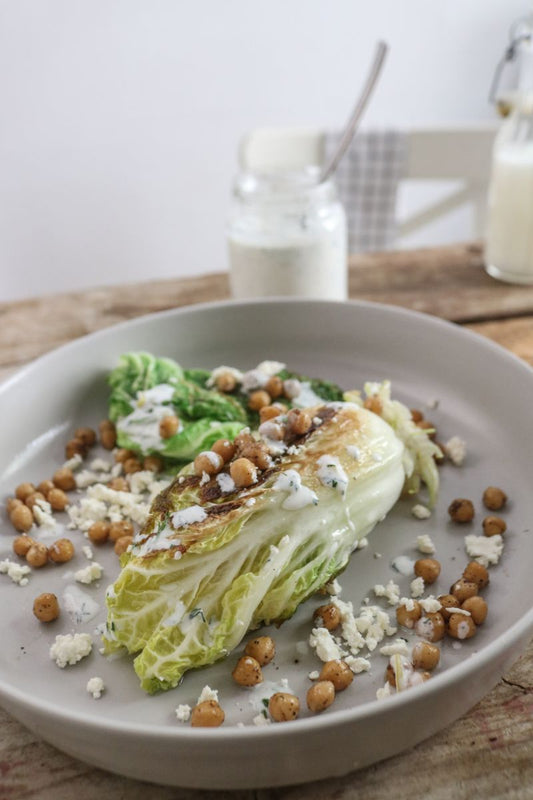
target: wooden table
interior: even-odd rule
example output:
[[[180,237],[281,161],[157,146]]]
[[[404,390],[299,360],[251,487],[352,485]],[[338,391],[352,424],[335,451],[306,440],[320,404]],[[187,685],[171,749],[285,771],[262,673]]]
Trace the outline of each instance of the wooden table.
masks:
[[[285,789],[215,793],[157,787],[105,773],[70,758],[43,742],[0,709],[0,800],[18,800],[33,797],[43,800],[123,800],[167,800],[206,800],[215,796],[264,800],[316,800],[320,798],[382,800],[424,797],[439,800],[470,798],[504,798],[514,800],[533,798],[533,644],[501,681],[476,707],[454,724],[412,750],[346,777]],[[438,315],[491,338],[533,365],[533,287],[511,286],[497,282],[484,274],[481,246],[472,244],[426,250],[354,256],[350,265],[350,297],[390,303]],[[227,275],[219,273],[206,276],[92,290],[0,305],[0,379],[37,356],[72,339],[134,316],[187,304],[228,298]]]

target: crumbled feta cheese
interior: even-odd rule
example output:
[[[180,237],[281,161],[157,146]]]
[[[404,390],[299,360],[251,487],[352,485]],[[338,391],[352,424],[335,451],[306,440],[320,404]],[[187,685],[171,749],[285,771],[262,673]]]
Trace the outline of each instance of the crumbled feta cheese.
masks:
[[[6,558],[0,562],[0,574],[5,574],[15,583],[21,586],[24,586],[28,584],[28,578],[26,577],[31,571],[30,567],[26,565],[21,565]]]
[[[399,655],[408,656],[409,654],[409,648],[406,640],[399,638],[393,642],[380,648],[380,653],[385,656]]]
[[[43,499],[37,499],[34,504],[32,511],[36,523],[39,527],[52,530],[57,527],[57,523],[53,515],[51,506],[49,502]]]
[[[93,558],[93,552],[92,548],[88,545],[84,545],[83,547],[82,545],[82,552],[88,560],[92,560]]]
[[[218,690],[211,689],[208,685],[205,685],[202,690],[200,696],[198,697],[197,704],[207,701],[212,700],[218,703]]]
[[[446,610],[449,614],[461,614],[467,616],[471,616],[471,612],[468,611],[459,607],[447,607]]]
[[[360,550],[366,548],[368,545],[368,540],[365,536],[359,540],[359,541],[356,548]]]
[[[327,593],[331,596],[339,596],[342,592],[342,587],[336,578],[326,584],[324,588]]]
[[[203,470],[202,475],[199,484],[200,486],[204,486],[206,484],[210,481],[210,477],[208,473],[204,471]]]
[[[256,502],[256,498],[252,497],[251,497],[247,499],[244,504],[247,507],[252,507]]]
[[[330,632],[326,628],[321,627],[317,628],[313,628],[309,640],[309,644],[316,650],[316,654],[322,661],[326,662],[332,660],[336,660],[341,658],[341,651]]]
[[[359,674],[363,672],[369,671],[371,666],[371,662],[367,659],[359,656],[355,656],[347,655],[344,660],[355,674]]]
[[[222,472],[216,475],[216,481],[222,493],[225,494],[235,491],[236,485],[231,475],[227,473]]]
[[[309,672],[308,676],[310,680],[314,681],[319,679],[320,675],[319,671],[318,670],[314,670],[314,671]]]
[[[440,601],[433,596],[428,596],[430,597],[420,599],[419,602],[425,613],[435,613],[439,611],[442,607]]]
[[[379,559],[382,558],[382,554],[378,552],[374,552],[373,556],[375,559]]]
[[[97,562],[93,561],[90,564],[74,573],[74,577],[77,582],[85,584],[89,584],[100,579],[103,573],[103,566]]]
[[[102,479],[101,474],[89,469],[86,469],[79,472],[75,477],[76,487],[81,490],[99,482]]]
[[[320,427],[323,423],[323,421],[321,417],[315,416],[312,420],[313,424],[317,427]]]
[[[465,546],[468,556],[472,558],[481,564],[486,567],[497,564],[503,552],[504,544],[502,536],[499,534],[489,537],[483,535],[477,536],[474,534],[470,534],[465,537]]]
[[[419,520],[423,520],[428,519],[431,515],[430,509],[425,506],[421,504],[417,504],[412,507],[411,512],[412,516]]]
[[[93,644],[92,636],[86,633],[77,633],[75,634],[56,635],[54,644],[51,647],[49,652],[51,660],[55,660],[58,667],[63,668],[68,665],[73,665],[77,663],[82,659],[90,654]]]
[[[415,608],[415,603],[414,599],[405,597],[402,597],[399,602],[399,605],[404,607],[408,611],[413,611]]]
[[[422,596],[425,590],[425,586],[424,581],[422,577],[417,577],[411,582],[410,587],[411,594],[413,598],[418,598]]]
[[[381,700],[391,696],[392,692],[392,688],[388,681],[384,686],[376,691],[376,699]]]
[[[127,475],[127,480],[132,493],[137,494],[141,494],[144,492],[149,490],[154,481],[154,472],[149,470],[140,470],[140,471]]]
[[[431,538],[428,534],[422,534],[417,537],[417,541],[416,545],[419,552],[430,555],[434,554],[436,549],[434,544]]]
[[[377,584],[372,588],[377,597],[385,597],[390,605],[395,605],[398,603],[400,596],[400,587],[391,580],[390,579],[386,586]]]
[[[190,720],[191,713],[191,709],[190,705],[186,704],[180,704],[175,710],[176,716],[178,721],[184,723]]]
[[[86,686],[86,691],[93,696],[94,699],[99,699],[104,691],[105,688],[104,683],[102,678],[97,676],[89,679],[89,680]]]
[[[65,469],[69,469],[74,472],[76,470],[80,467],[83,461],[82,456],[77,452],[73,457],[64,462],[63,467]]]
[[[260,713],[253,717],[253,724],[256,726],[263,726],[271,724],[271,719],[261,712],[262,713]]]
[[[455,466],[461,466],[465,460],[466,454],[466,442],[457,436],[454,436],[446,442],[444,446],[446,454]]]

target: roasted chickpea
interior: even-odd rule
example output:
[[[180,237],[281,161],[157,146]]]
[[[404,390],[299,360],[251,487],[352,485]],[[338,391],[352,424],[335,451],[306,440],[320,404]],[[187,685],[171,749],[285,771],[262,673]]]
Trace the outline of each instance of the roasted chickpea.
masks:
[[[497,487],[490,486],[483,492],[483,504],[490,510],[499,510],[504,507],[507,501],[507,496],[503,490]]]
[[[237,488],[244,488],[253,485],[257,480],[257,468],[248,458],[238,458],[230,464],[230,472],[231,476],[234,481]]]
[[[497,534],[501,535],[506,532],[507,527],[506,523],[501,517],[493,516],[487,516],[482,522],[484,534],[485,536],[490,537]]]
[[[24,505],[23,501],[19,499],[14,497],[9,497],[6,502],[6,511],[9,517],[14,508]]]
[[[151,455],[144,458],[143,463],[143,469],[157,473],[163,471],[163,463],[162,459],[156,456]]]
[[[341,615],[337,606],[333,603],[329,603],[316,608],[313,614],[313,623],[319,627],[323,627],[330,631],[335,630],[341,622]]]
[[[12,547],[15,554],[21,557],[25,557],[32,544],[34,544],[34,540],[26,534],[22,534],[14,538]]]
[[[441,640],[444,636],[446,631],[446,627],[444,619],[440,612],[426,614],[419,619],[415,625],[415,632],[422,638],[426,639],[427,641],[434,642]]]
[[[37,487],[37,491],[41,492],[45,497],[48,501],[48,496],[49,492],[55,488],[53,481],[47,479],[40,482]]]
[[[243,447],[241,451],[241,457],[247,459],[260,469],[266,469],[271,466],[272,460],[265,445],[260,442],[253,442],[255,443]]]
[[[16,498],[24,502],[28,496],[36,491],[36,487],[32,483],[28,482],[20,483],[16,488],[15,493]]]
[[[59,617],[60,611],[58,600],[55,594],[51,593],[44,593],[35,598],[33,605],[33,612],[37,619],[42,622],[51,622]]]
[[[463,578],[461,578],[450,587],[450,594],[455,596],[460,604],[464,602],[465,600],[478,594],[478,584],[472,581],[468,581]]]
[[[396,616],[398,624],[409,629],[413,629],[417,621],[420,620],[422,613],[422,608],[419,602],[415,600],[412,601],[413,608],[408,610],[405,605],[399,605],[396,610]]]
[[[294,720],[298,717],[300,706],[299,700],[296,696],[289,693],[279,692],[272,695],[269,700],[268,709],[272,719],[276,722],[282,722]]]
[[[114,552],[119,556],[126,552],[130,546],[133,542],[133,535],[124,535],[116,540],[114,544]]]
[[[114,459],[116,463],[123,463],[127,460],[131,458],[136,458],[136,453],[132,450],[125,448],[117,448],[114,453]]]
[[[441,567],[440,563],[436,559],[430,558],[423,558],[416,561],[414,565],[414,571],[417,577],[422,577],[425,584],[431,584],[435,582],[440,575]]]
[[[283,382],[279,376],[273,374],[269,379],[265,385],[265,389],[272,399],[275,399],[283,395]]]
[[[114,423],[109,420],[104,420],[100,422],[98,427],[99,431],[100,441],[104,449],[111,450],[116,446],[116,441],[117,437],[116,430]]]
[[[299,436],[306,434],[310,430],[312,423],[311,416],[305,411],[293,408],[288,412],[287,419],[287,425],[288,431]]]
[[[448,620],[451,613],[448,609],[454,608],[454,609],[458,607],[458,601],[456,597],[452,594],[448,594],[439,596],[438,599],[442,606],[439,613],[441,613],[446,622]]]
[[[30,509],[26,506],[21,504],[20,506],[15,506],[12,510],[9,516],[11,522],[16,530],[20,532],[26,532],[30,530],[33,524],[33,515]]]
[[[474,507],[472,503],[469,499],[461,498],[457,498],[449,505],[448,512],[452,521],[456,523],[466,523],[471,522],[475,515]]]
[[[67,538],[62,538],[55,541],[48,549],[48,557],[55,563],[66,563],[73,558],[75,551],[74,546],[71,540]]]
[[[142,470],[142,465],[140,461],[137,457],[133,457],[126,460],[123,464],[123,469],[126,474],[133,474]]]
[[[219,727],[224,722],[225,716],[224,712],[218,702],[214,700],[207,700],[200,703],[193,708],[191,714],[191,727]]]
[[[217,453],[211,450],[212,451],[203,451],[198,454],[194,460],[194,471],[197,476],[201,476],[205,473],[210,476],[217,474],[222,469],[224,462],[221,456]]]
[[[124,536],[133,536],[134,527],[131,521],[123,520],[120,521],[112,522],[109,527],[109,539],[114,542],[116,541]]]
[[[381,415],[383,411],[383,404],[380,398],[376,394],[366,398],[363,404],[364,408],[371,411],[377,415]]]
[[[350,668],[346,662],[342,660],[331,660],[324,663],[318,680],[330,682],[333,684],[335,691],[343,691],[353,682],[353,674]]]
[[[248,641],[244,650],[245,655],[249,656],[256,660],[260,666],[265,666],[271,662],[275,655],[275,644],[273,639],[269,636],[260,636]]]
[[[226,463],[232,459],[235,454],[236,450],[235,444],[228,439],[218,439],[212,446],[212,451],[222,458],[223,462]]]
[[[323,711],[333,703],[335,698],[335,688],[332,682],[328,680],[319,680],[310,687],[307,693],[306,699],[309,710],[316,713]]]
[[[73,472],[67,467],[62,467],[55,472],[52,479],[55,486],[64,491],[69,491],[76,488],[76,484]]]
[[[489,582],[489,573],[486,567],[476,561],[472,561],[466,566],[462,576],[465,581],[476,584],[479,589],[485,588]]]
[[[237,385],[237,381],[234,375],[230,372],[223,372],[218,375],[215,381],[215,384],[219,392],[228,393],[234,391]]]
[[[54,511],[63,511],[69,503],[69,499],[63,490],[54,487],[54,488],[49,491],[47,500]]]
[[[488,611],[488,606],[485,600],[479,596],[474,596],[464,601],[461,606],[462,609],[470,612],[472,619],[476,625],[482,625],[486,618]]]
[[[232,677],[237,684],[244,686],[253,686],[263,682],[263,677],[260,663],[253,657],[246,655],[239,659],[232,673]]]
[[[80,455],[83,459],[87,454],[88,450],[88,446],[81,439],[73,438],[68,441],[65,447],[65,455],[67,459],[71,459],[76,455]]]
[[[45,496],[41,492],[35,491],[26,498],[25,504],[28,508],[33,509],[33,507],[37,501],[37,500],[46,501]]]
[[[76,429],[74,433],[74,438],[81,440],[87,447],[91,447],[95,445],[96,441],[96,433],[91,427],[83,426]]]
[[[260,423],[264,423],[281,415],[282,413],[280,409],[274,403],[273,405],[267,406],[262,407],[259,412]]]
[[[26,560],[29,565],[35,568],[39,568],[45,565],[48,560],[48,550],[46,546],[39,542],[33,542],[26,554]]]
[[[448,624],[448,634],[454,638],[462,640],[470,638],[476,634],[476,626],[471,616],[457,613],[451,615]]]
[[[421,422],[424,418],[423,414],[420,410],[416,409],[410,409],[412,422],[416,423]]]
[[[178,431],[179,427],[179,418],[175,415],[167,415],[160,420],[159,427],[159,431],[161,438],[165,439],[169,439],[173,437]]]
[[[271,398],[267,391],[261,390],[256,390],[249,395],[248,406],[251,410],[258,411],[262,408],[271,404]]]
[[[96,521],[88,528],[88,537],[90,541],[96,544],[103,544],[109,537],[110,523],[106,521]]]
[[[435,645],[426,641],[422,641],[415,644],[412,651],[412,663],[415,669],[432,670],[437,666],[440,660],[440,649]]]
[[[115,477],[110,480],[107,484],[108,487],[116,491],[128,492],[130,491],[130,487],[127,481],[124,477]]]

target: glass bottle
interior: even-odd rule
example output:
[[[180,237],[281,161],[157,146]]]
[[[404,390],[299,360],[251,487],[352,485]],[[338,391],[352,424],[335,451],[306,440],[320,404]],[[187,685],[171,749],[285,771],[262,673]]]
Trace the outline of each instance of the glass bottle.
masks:
[[[521,23],[522,34],[517,49],[519,61],[519,78],[518,89],[514,95],[512,112],[504,121],[495,141],[488,201],[488,221],[486,251],[486,269],[491,276],[510,283],[533,284],[533,19]]]
[[[347,233],[345,213],[332,181],[319,182],[319,171],[315,167],[300,171],[265,174],[242,173],[235,182],[228,229],[231,291],[235,298],[275,296],[297,296],[344,300],[347,296]]]

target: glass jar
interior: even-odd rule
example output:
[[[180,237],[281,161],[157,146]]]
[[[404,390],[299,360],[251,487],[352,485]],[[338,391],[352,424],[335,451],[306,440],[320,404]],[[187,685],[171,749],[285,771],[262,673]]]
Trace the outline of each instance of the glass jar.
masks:
[[[510,283],[533,284],[533,47],[531,37],[523,40],[519,49],[520,79],[512,113],[503,123],[494,144],[491,178],[488,201],[488,221],[486,251],[486,269],[491,276]]]
[[[228,232],[231,292],[237,298],[276,296],[315,297],[342,300],[347,298],[347,233],[345,212],[338,198],[334,184],[330,180],[319,184],[319,169],[309,168],[303,171],[263,175],[246,173],[239,176],[235,183]]]

